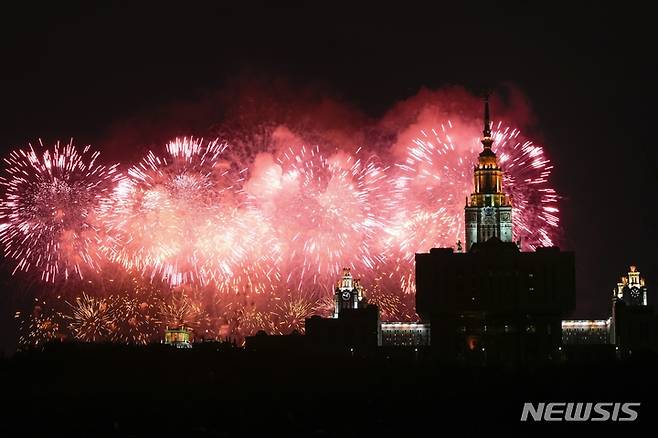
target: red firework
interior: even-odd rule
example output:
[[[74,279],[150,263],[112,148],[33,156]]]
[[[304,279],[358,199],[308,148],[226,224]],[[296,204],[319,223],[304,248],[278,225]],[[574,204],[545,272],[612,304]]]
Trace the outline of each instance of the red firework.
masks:
[[[26,149],[14,150],[5,161],[6,176],[0,177],[0,184],[5,191],[0,202],[0,240],[3,244],[5,256],[17,262],[15,270],[29,271],[37,270],[44,281],[53,282],[59,277],[68,278],[73,272],[82,279],[84,267],[99,270],[102,256],[98,248],[105,232],[98,217],[107,202],[116,183],[122,179],[116,165],[107,167],[96,163],[100,152],[90,153],[90,145],[80,151],[70,142],[61,148],[59,142],[51,149],[38,154],[31,145]],[[39,147],[44,148],[40,140]]]

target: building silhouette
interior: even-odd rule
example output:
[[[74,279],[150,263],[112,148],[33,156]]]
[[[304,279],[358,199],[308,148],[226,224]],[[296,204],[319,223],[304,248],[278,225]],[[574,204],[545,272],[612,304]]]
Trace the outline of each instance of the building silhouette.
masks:
[[[631,265],[627,274],[627,275],[621,277],[616,287],[613,291],[614,300],[622,300],[627,306],[648,306],[647,293],[647,288],[645,284],[645,279],[640,276],[640,273],[635,265]]]
[[[483,149],[474,168],[474,191],[465,205],[465,228],[466,252],[456,251],[451,248],[433,248],[427,253],[416,254],[416,310],[422,320],[431,322],[433,351],[446,360],[462,360],[477,363],[520,363],[549,360],[558,357],[562,340],[561,323],[563,316],[575,307],[575,261],[573,252],[565,252],[556,247],[540,248],[533,252],[522,252],[512,240],[512,205],[503,188],[503,172],[491,147],[493,143],[490,127],[488,99],[484,102]]]
[[[381,346],[388,347],[427,347],[431,345],[431,327],[429,323],[419,322],[381,322]]]
[[[648,304],[647,290],[644,280],[635,266],[631,266],[627,275],[621,277],[612,293],[611,315],[606,319],[590,320],[580,320],[574,319],[562,321],[562,340],[564,347],[565,359],[574,362],[593,362],[630,357],[634,354],[658,353],[658,317],[655,313],[653,307]]]
[[[613,290],[613,299],[610,335],[610,342],[615,345],[620,356],[632,356],[633,352],[644,351],[658,352],[658,318],[653,307],[648,301],[647,287],[636,266],[630,266],[629,271],[626,276],[622,276],[617,285]]]
[[[416,254],[416,312],[422,320],[418,322],[381,322],[377,306],[369,305],[364,288],[347,267],[335,285],[332,318],[312,317],[305,319],[305,337],[299,334],[271,336],[263,332],[246,339],[246,347],[251,350],[293,352],[304,350],[328,352],[372,352],[383,346],[387,355],[392,351],[428,349],[441,360],[474,364],[520,365],[555,360],[605,360],[616,357],[626,357],[641,351],[658,351],[658,318],[649,304],[645,282],[635,266],[631,266],[627,275],[623,276],[613,291],[611,315],[605,320],[563,319],[575,309],[575,254],[555,247],[540,247],[533,251],[522,251],[519,243],[513,241],[513,200],[504,192],[503,172],[492,149],[489,102],[484,100],[483,148],[474,167],[474,190],[465,204],[465,251],[460,240],[455,248],[432,248],[429,252]],[[180,335],[171,332],[169,344]]]
[[[509,196],[502,191],[503,172],[498,164],[496,155],[492,150],[493,139],[491,135],[489,104],[487,97],[484,103],[484,125],[482,143],[483,149],[478,158],[478,163],[474,168],[474,191],[466,201],[465,212],[465,227],[466,251],[470,250],[476,242],[485,242],[495,236],[503,242],[512,242],[512,208]]]
[[[334,300],[334,312],[333,317],[337,319],[342,310],[363,308],[368,304],[364,297],[364,289],[360,284],[360,280],[353,278],[350,268],[344,268],[343,275],[335,287]]]
[[[611,330],[612,318],[607,319],[587,320],[563,320],[561,324],[562,330],[562,342],[566,345],[603,345],[611,343]]]
[[[633,349],[658,351],[658,318],[655,314],[653,306],[649,305],[647,287],[636,266],[631,265],[626,275],[622,276],[612,291],[612,299],[611,314],[607,319],[591,320],[562,320],[563,340],[564,345],[597,345],[604,344],[616,346],[617,355],[628,355]]]
[[[318,316],[314,316],[305,320],[305,331],[308,343],[311,348],[326,351],[371,351],[377,348],[381,343],[379,312],[378,307],[368,303],[358,279],[354,279],[349,268],[345,268],[334,290],[334,297],[335,309],[333,318],[322,318]]]

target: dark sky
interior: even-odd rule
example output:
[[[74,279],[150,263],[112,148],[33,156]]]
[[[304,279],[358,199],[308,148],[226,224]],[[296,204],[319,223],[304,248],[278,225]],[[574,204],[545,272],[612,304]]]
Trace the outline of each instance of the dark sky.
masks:
[[[1,26],[1,91],[0,146],[2,153],[40,137],[49,140],[75,137],[78,143],[99,143],[117,120],[173,102],[193,98],[247,72],[286,77],[293,83],[318,83],[375,117],[396,102],[413,95],[423,86],[434,88],[457,84],[475,92],[504,83],[516,84],[531,102],[544,145],[555,164],[554,183],[566,199],[561,204],[566,249],[576,250],[579,315],[605,317],[616,277],[634,262],[648,278],[652,302],[658,270],[655,208],[657,181],[655,36],[653,14],[639,6],[604,6],[602,2],[537,3],[530,9],[522,4],[467,3],[457,9],[436,3],[395,2],[393,7],[380,2],[360,6],[328,2],[323,5],[303,6],[292,1],[276,7],[257,2],[211,2],[182,7],[186,2],[123,3],[67,5],[30,2],[20,10],[3,10]],[[6,297],[1,300],[3,326],[14,309]]]

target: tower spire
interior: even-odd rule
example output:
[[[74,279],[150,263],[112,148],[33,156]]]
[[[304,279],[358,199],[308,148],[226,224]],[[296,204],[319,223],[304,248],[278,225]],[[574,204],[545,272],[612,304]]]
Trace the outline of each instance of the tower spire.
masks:
[[[465,209],[466,217],[466,251],[469,251],[474,243],[487,241],[490,237],[496,237],[504,242],[512,242],[512,209],[509,198],[503,191],[502,185],[503,181],[503,173],[497,162],[496,155],[492,149],[493,140],[491,129],[489,98],[488,93],[484,98],[484,127],[481,140],[484,149],[478,154],[478,161],[474,168],[474,191],[467,200]]]
[[[493,141],[491,137],[491,129],[490,127],[491,123],[490,118],[489,99],[489,95],[487,94],[484,99],[484,122],[483,137],[481,141],[485,150],[489,149],[490,151]]]

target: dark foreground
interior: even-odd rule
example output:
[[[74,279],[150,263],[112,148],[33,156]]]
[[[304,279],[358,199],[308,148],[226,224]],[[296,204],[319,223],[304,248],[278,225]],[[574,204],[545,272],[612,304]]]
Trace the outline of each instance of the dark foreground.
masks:
[[[127,436],[200,436],[341,436],[352,437],[375,436],[480,436],[496,431],[507,436],[531,436],[539,432],[568,436],[576,434],[618,435],[642,426],[652,431],[657,423],[657,359],[652,356],[636,357],[631,360],[555,365],[517,370],[494,367],[476,368],[441,365],[430,355],[410,351],[402,355],[380,354],[366,358],[350,354],[335,356],[302,354],[256,353],[209,344],[189,350],[178,350],[155,346],[146,348],[90,345],[55,345],[43,351],[24,352],[0,361],[3,404],[0,427],[0,436]],[[525,401],[566,402],[633,401],[642,403],[636,423],[520,423],[521,409]]]

